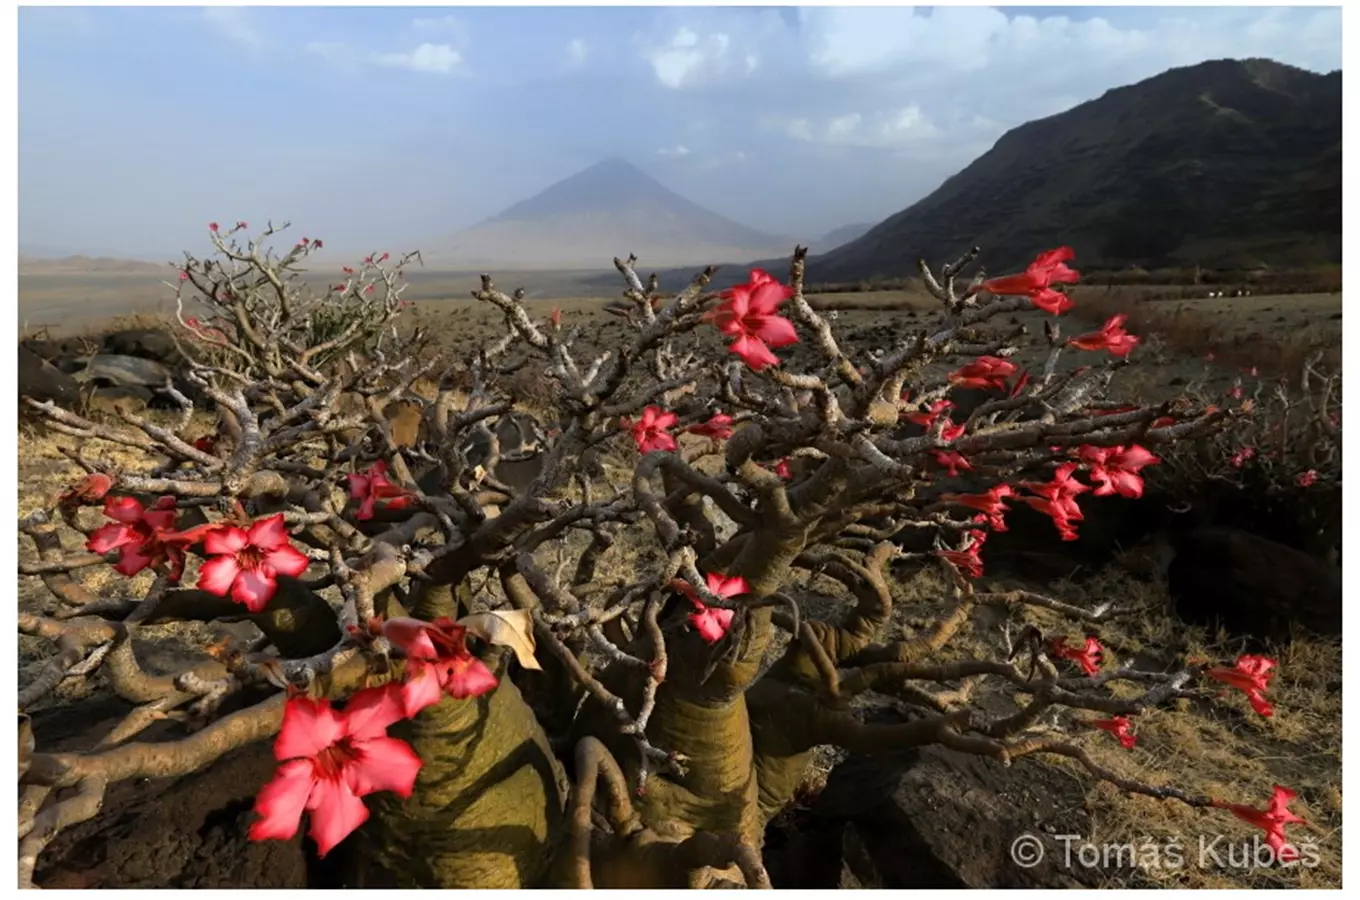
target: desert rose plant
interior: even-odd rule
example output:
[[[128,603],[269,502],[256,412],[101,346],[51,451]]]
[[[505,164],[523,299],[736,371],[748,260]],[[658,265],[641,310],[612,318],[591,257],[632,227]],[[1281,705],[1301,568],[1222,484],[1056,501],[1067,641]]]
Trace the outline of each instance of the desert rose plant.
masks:
[[[1244,818],[1288,854],[1291,792],[1281,787],[1266,810],[1177,788],[1171,771],[1132,781],[1101,766],[1086,749],[1097,739],[1135,748],[1139,713],[1182,697],[1238,689],[1269,716],[1270,658],[1200,661],[1162,672],[1108,660],[1099,628],[1122,611],[1117,601],[1090,608],[1032,592],[980,590],[989,536],[1006,530],[1006,512],[1023,503],[1051,518],[1055,542],[1077,536],[1085,496],[1141,497],[1145,473],[1179,443],[1208,440],[1246,413],[1231,403],[1118,408],[1102,396],[1112,371],[1137,359],[1138,340],[1117,316],[1096,332],[1065,339],[1059,326],[1072,302],[1060,288],[1079,280],[1070,248],[1045,251],[1020,275],[960,280],[978,252],[921,275],[942,306],[939,320],[874,358],[856,354],[803,296],[805,250],[796,248],[787,274],[754,270],[742,285],[715,293],[708,269],[671,297],[618,258],[631,339],[589,359],[567,314],[539,319],[485,275],[475,298],[504,314],[505,336],[467,362],[420,361],[400,324],[404,267],[415,258],[373,254],[318,293],[299,277],[299,264],[322,242],[303,238],[278,256],[272,226],[256,237],[213,225],[214,258],[187,258],[174,281],[187,383],[172,423],[126,412],[112,425],[31,400],[87,476],[18,525],[37,553],[19,568],[51,589],[46,609],[19,616],[19,631],[51,640],[59,652],[20,695],[19,885],[31,887],[39,854],[61,830],[96,816],[110,783],[189,774],[252,742],[272,741],[277,774],[259,787],[249,836],[260,841],[310,834],[315,851],[348,865],[348,884],[420,887],[684,887],[734,882],[769,888],[761,853],[765,824],[791,801],[817,745],[873,754],[933,743],[1008,765],[1027,756],[1061,756],[1120,789]],[[100,674],[135,709],[94,747],[59,752],[36,745],[23,712],[64,680]],[[146,672],[133,649],[139,630],[156,623],[244,618],[260,630],[254,644],[213,643],[206,662],[168,677]],[[525,368],[557,386],[532,480],[515,486],[502,479],[502,421],[518,410],[507,381]],[[937,567],[945,577],[944,613],[909,635],[887,634],[893,604],[889,566]],[[985,606],[1066,617],[1068,629],[1009,631],[995,657],[962,658],[945,650]],[[852,605],[836,622],[805,617],[800,595],[811,573],[838,581]],[[1043,369],[1023,371],[1013,359],[1031,335],[1005,320],[1031,306],[1050,314]],[[867,691],[895,697],[915,712],[900,725],[861,722],[849,702]],[[114,469],[92,459],[98,441],[140,452],[147,465]],[[119,578],[96,595],[72,573],[110,565]],[[952,399],[957,388],[985,389],[995,397],[963,417]],[[980,683],[1008,698],[1009,712],[984,711],[969,700]],[[180,721],[160,740],[138,738],[166,716]],[[211,410],[218,426],[204,435],[199,412]],[[1082,366],[1059,369],[1063,354],[1080,354]]]

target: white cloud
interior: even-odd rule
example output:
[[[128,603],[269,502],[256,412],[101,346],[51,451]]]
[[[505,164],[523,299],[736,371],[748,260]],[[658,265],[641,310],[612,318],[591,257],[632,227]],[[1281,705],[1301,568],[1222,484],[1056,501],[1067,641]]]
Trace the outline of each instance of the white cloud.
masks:
[[[755,54],[743,53],[738,60],[728,56],[733,43],[731,35],[719,30],[702,35],[688,27],[681,27],[659,47],[645,49],[642,55],[651,66],[658,81],[667,88],[677,89],[691,85],[702,79],[725,75],[739,67],[748,75],[755,70],[759,62]]]
[[[941,136],[941,130],[928,119],[917,104],[911,104],[904,107],[876,111],[869,114],[852,112],[820,119],[805,117],[766,117],[761,123],[766,129],[778,132],[799,141],[837,146],[875,148],[899,148]]]
[[[588,48],[586,42],[579,38],[573,38],[567,45],[567,55],[569,60],[572,65],[582,65],[588,56]]]
[[[678,145],[672,148],[664,148],[657,151],[657,155],[675,158],[687,156],[693,151],[683,145]]]
[[[262,47],[267,43],[262,33],[253,26],[248,8],[220,6],[202,9],[203,19],[215,30],[225,38],[249,48],[257,49]]]
[[[447,44],[437,44],[423,43],[410,52],[402,52],[373,54],[370,58],[377,65],[408,69],[412,71],[437,74],[449,74],[461,63],[462,55]]]

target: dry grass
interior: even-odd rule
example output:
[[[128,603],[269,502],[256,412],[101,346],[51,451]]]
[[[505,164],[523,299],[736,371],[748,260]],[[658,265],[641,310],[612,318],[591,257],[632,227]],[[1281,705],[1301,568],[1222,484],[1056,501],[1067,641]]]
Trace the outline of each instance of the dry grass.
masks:
[[[1176,302],[1154,301],[1139,297],[1137,290],[1117,287],[1109,290],[1079,289],[1072,294],[1077,305],[1070,314],[1098,326],[1116,313],[1128,314],[1126,329],[1143,337],[1156,335],[1170,349],[1191,357],[1211,357],[1221,365],[1244,369],[1256,367],[1262,375],[1297,378],[1305,360],[1322,350],[1322,368],[1338,372],[1341,364],[1341,295],[1325,294],[1199,299]]]

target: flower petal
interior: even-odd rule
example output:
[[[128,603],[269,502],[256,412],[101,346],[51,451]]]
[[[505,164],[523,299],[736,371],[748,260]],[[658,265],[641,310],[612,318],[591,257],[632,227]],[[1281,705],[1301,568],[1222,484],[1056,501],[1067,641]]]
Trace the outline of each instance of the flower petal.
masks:
[[[794,324],[787,319],[776,316],[770,316],[763,319],[754,331],[755,336],[761,338],[769,347],[780,347],[800,343]]]
[[[105,499],[104,513],[107,517],[129,525],[137,523],[143,518],[144,508],[142,504],[132,497],[122,496],[115,497],[111,496]]]
[[[357,743],[354,748],[359,755],[356,761],[345,767],[344,773],[354,793],[360,797],[379,791],[391,791],[403,797],[410,797],[423,763],[410,745],[403,740],[387,737],[381,737]]]
[[[405,718],[400,688],[394,683],[378,688],[363,689],[351,697],[340,715],[345,734],[356,740],[370,740],[386,736],[387,728],[392,724]]]
[[[212,557],[204,563],[200,569],[197,588],[217,596],[226,596],[241,570],[234,555],[222,555]]]
[[[139,539],[135,530],[129,525],[113,522],[101,526],[92,533],[86,544],[86,548],[92,552],[102,554]]]
[[[479,660],[471,656],[454,658],[446,663],[448,676],[444,686],[446,692],[456,699],[463,699],[482,695],[495,688],[498,682],[494,674]]]
[[[232,600],[245,606],[251,613],[257,613],[265,609],[277,590],[277,583],[271,572],[263,569],[249,569],[241,568],[232,584],[231,595]]]
[[[278,573],[292,578],[296,578],[303,574],[310,565],[310,559],[290,544],[286,544],[268,552],[264,555],[264,562]]]
[[[362,800],[357,797],[343,780],[326,779],[317,782],[308,804],[311,822],[309,833],[317,844],[318,856],[323,857],[369,818],[369,812]]]
[[[285,705],[280,731],[275,741],[274,750],[276,759],[312,758],[339,740],[344,734],[343,721],[327,701],[313,700],[304,696],[289,698]]]
[[[250,825],[248,835],[251,840],[258,841],[272,839],[287,840],[293,837],[299,829],[301,817],[314,785],[313,766],[309,760],[297,759],[282,764],[276,771],[274,778],[265,784],[256,796],[255,811],[260,817]]]
[[[204,552],[209,555],[228,554],[234,554],[246,546],[249,542],[249,537],[245,531],[235,526],[228,525],[215,528],[207,533],[204,539]]]
[[[420,659],[409,659],[406,664],[405,679],[400,688],[400,694],[404,715],[410,719],[424,709],[439,702],[443,695],[441,682],[435,665]]]
[[[248,534],[249,544],[267,550],[273,550],[286,544],[288,540],[283,514],[279,513],[257,521],[251,525]]]

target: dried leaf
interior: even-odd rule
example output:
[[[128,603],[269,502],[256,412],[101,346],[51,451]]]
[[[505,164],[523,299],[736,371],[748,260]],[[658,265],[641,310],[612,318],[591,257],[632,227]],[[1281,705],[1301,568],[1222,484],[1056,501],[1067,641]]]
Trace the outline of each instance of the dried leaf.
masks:
[[[481,639],[495,645],[507,646],[512,649],[522,668],[533,670],[542,670],[534,655],[535,645],[531,615],[527,610],[492,611],[470,615],[458,621],[460,625]]]

